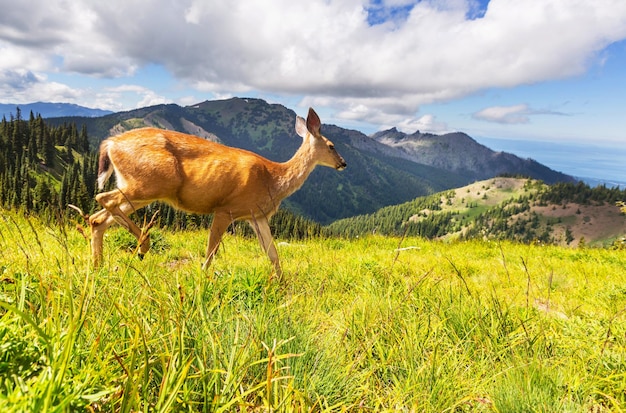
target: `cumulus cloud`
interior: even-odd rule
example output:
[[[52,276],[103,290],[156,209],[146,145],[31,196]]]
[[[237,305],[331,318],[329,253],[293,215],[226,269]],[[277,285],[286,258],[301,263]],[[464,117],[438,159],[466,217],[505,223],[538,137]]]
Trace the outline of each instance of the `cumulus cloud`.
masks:
[[[423,115],[419,117],[415,117],[411,110],[404,108],[397,108],[393,109],[388,105],[380,105],[382,106],[360,104],[356,105],[346,105],[346,109],[337,113],[336,116],[341,119],[363,122],[378,125],[380,125],[380,130],[388,129],[394,127],[406,133],[413,133],[417,131],[432,133],[445,133],[451,131],[445,122],[438,121],[434,115],[430,114]],[[317,103],[321,106],[328,106],[333,104],[333,102],[328,102],[323,99],[308,99],[305,106],[318,106]]]
[[[122,107],[120,102],[130,100],[137,102],[134,108],[139,108],[168,103],[172,102],[168,98],[161,96],[148,88],[136,85],[123,85],[107,88],[103,91],[96,94],[95,100],[89,106],[96,107],[113,111],[121,111],[129,108]],[[134,99],[127,99],[130,95]]]
[[[418,118],[411,118],[405,119],[397,123],[397,128],[406,133],[413,133],[417,131],[424,133],[432,133],[439,134],[451,132],[451,131],[446,123],[438,121],[434,115],[430,114],[426,114]]]
[[[509,106],[497,106],[486,108],[474,114],[473,113],[473,118],[485,121],[508,124],[513,124],[528,123],[529,119],[528,115],[529,111],[528,105],[524,104]]]
[[[8,70],[0,71],[0,96],[11,96],[10,103],[28,103],[37,101],[60,102],[74,101],[80,96],[81,92],[62,83],[50,81],[43,75],[37,74],[27,70],[22,69],[20,70]]]
[[[162,65],[178,79],[199,89],[217,94],[240,93],[253,90],[274,94],[305,97],[302,101],[325,101],[346,119],[414,119],[420,105],[458,98],[485,88],[512,87],[581,74],[607,45],[626,37],[626,3],[622,0],[491,0],[486,9],[474,0],[312,0],[303,3],[286,0],[255,2],[224,0],[192,0],[143,2],[124,0],[69,2],[62,0],[24,0],[4,9],[0,17],[0,49],[18,57],[10,68],[0,62],[0,71],[5,75],[19,68],[38,76],[47,72],[70,72],[99,77],[124,77],[149,64]],[[515,111],[504,119],[523,122],[525,116],[521,109],[515,119]],[[24,56],[39,56],[32,64]]]

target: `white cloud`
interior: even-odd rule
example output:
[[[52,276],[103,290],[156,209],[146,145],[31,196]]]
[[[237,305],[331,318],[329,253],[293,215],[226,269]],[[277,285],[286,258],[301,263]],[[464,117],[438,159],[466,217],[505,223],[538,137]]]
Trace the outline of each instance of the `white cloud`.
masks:
[[[48,81],[46,76],[22,69],[20,70],[6,70],[0,71],[0,101],[5,101],[8,103],[29,103],[38,101],[57,102],[70,102],[74,101],[81,95],[81,91],[58,82]]]
[[[403,99],[392,99],[385,101],[380,101],[374,104],[360,103],[351,103],[345,100],[335,100],[328,98],[312,98],[301,102],[300,106],[333,106],[341,109],[334,115],[339,119],[379,125],[381,130],[396,127],[400,130],[406,133],[412,133],[419,129],[421,132],[436,133],[443,133],[451,131],[445,122],[437,121],[435,116],[431,114],[423,115],[419,117],[414,116],[414,110],[410,102],[405,104]]]
[[[486,108],[472,115],[476,119],[492,122],[508,124],[521,124],[529,122],[529,110],[528,105],[524,104],[509,106],[497,106]]]
[[[475,0],[418,1],[390,0],[381,3],[364,0],[311,0],[304,3],[291,0],[268,0],[264,2],[183,0],[177,2],[161,0],[148,4],[130,0],[68,2],[64,0],[25,0],[4,8],[0,18],[0,51],[11,57],[13,63],[0,63],[0,72],[5,78],[19,69],[40,78],[51,72],[71,72],[97,77],[122,77],[131,75],[144,64],[161,65],[181,81],[215,94],[239,93],[256,90],[276,95],[305,96],[304,101],[324,101],[334,108],[338,117],[375,121],[385,124],[394,119],[409,124],[415,121],[420,105],[462,97],[485,88],[512,87],[582,74],[608,44],[626,38],[626,2],[622,0],[491,0],[487,10],[480,10]],[[162,97],[144,92],[139,101],[157,102]],[[373,9],[383,17],[381,22],[370,21]],[[12,96],[9,88],[2,88],[0,100]],[[517,119],[510,113],[508,120],[525,121],[521,110]]]
[[[190,106],[199,103],[199,99],[197,97],[193,96],[189,95],[191,96],[186,96],[179,98],[176,102],[178,105],[183,106]]]
[[[566,116],[567,114],[551,110],[543,109],[532,109],[526,104],[517,104],[519,105],[505,106],[494,106],[483,109],[473,114],[472,117],[479,120],[504,124],[525,124],[530,123],[530,115],[551,115]]]
[[[50,56],[35,49],[20,47],[16,47],[11,43],[4,41],[0,37],[0,74],[14,72],[42,72],[49,69],[53,66],[52,60]]]
[[[438,121],[434,115],[430,114],[426,114],[418,118],[406,119],[397,124],[397,128],[406,133],[413,133],[417,131],[424,133],[432,133],[439,134],[446,133],[451,131],[446,123]]]
[[[93,103],[89,104],[88,106],[100,108],[115,111],[120,111],[131,108],[138,108],[168,103],[172,103],[171,99],[158,95],[153,91],[142,86],[126,84],[121,86],[111,87],[97,94]]]

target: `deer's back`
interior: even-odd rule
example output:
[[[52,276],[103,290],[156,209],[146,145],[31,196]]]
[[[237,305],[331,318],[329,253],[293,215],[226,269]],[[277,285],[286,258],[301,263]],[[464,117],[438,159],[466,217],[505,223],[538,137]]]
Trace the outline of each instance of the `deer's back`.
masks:
[[[235,219],[255,209],[268,210],[278,203],[272,199],[273,181],[271,171],[277,164],[251,152],[229,147],[194,136],[181,133],[150,128],[142,128],[108,139],[109,154],[118,178],[118,185],[124,192],[125,188],[150,183],[155,189],[146,192],[145,196],[155,200],[163,200],[180,209],[197,213],[209,213],[222,211],[233,214]]]

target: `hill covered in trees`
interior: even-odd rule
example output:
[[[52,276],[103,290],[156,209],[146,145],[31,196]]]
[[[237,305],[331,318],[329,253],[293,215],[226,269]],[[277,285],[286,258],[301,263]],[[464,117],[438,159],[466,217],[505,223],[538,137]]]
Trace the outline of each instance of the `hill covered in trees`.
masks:
[[[91,150],[86,130],[83,126],[79,131],[74,123],[64,123],[57,126],[51,126],[44,121],[41,116],[36,116],[31,112],[28,120],[22,119],[22,113],[18,110],[15,117],[8,121],[4,117],[0,123],[0,206],[52,216],[57,215],[71,202],[87,210],[91,210],[95,189],[96,167],[95,153]]]
[[[416,235],[431,239],[470,239],[479,238],[499,240],[507,239],[526,243],[535,242],[575,246],[585,244],[607,245],[626,235],[626,217],[617,204],[626,198],[626,190],[601,186],[592,188],[583,183],[562,183],[548,185],[538,180],[510,177],[497,177],[452,190],[448,190],[425,197],[420,197],[408,202],[383,208],[373,213],[336,221],[325,228],[326,235],[355,237],[369,233],[400,236],[407,235]]]

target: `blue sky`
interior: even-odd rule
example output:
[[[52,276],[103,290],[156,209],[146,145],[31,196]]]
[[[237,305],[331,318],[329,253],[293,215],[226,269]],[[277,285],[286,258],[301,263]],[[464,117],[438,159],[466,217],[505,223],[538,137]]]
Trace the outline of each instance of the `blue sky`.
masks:
[[[121,0],[68,2],[63,0],[0,1],[0,103],[65,102],[118,111],[162,103],[192,104],[205,100],[242,96],[257,97],[287,106],[302,114],[313,105],[325,122],[370,133],[393,126],[406,132],[420,131],[438,133],[462,131],[476,137],[557,142],[572,142],[623,147],[626,143],[624,123],[626,111],[626,2],[622,0],[310,0],[304,3],[287,0],[155,0],[151,1]]]

